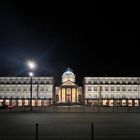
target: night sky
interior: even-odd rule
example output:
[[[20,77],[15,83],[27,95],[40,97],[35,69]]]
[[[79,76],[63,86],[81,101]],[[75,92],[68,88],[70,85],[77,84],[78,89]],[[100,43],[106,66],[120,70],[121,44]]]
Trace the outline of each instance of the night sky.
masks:
[[[139,58],[139,51],[136,38],[137,28],[137,21],[135,7],[133,3],[102,3],[98,4],[95,2],[87,4],[83,3],[78,4],[66,3],[63,5],[59,4],[56,9],[55,7],[48,4],[39,2],[18,3],[10,1],[8,2],[0,2],[0,76],[28,76],[27,72],[26,61],[31,59],[37,62],[38,67],[35,72],[35,76],[54,76],[56,82],[60,82],[62,73],[66,70],[67,67],[70,67],[76,75],[77,79],[77,82],[81,84],[84,76],[139,76],[140,69]]]

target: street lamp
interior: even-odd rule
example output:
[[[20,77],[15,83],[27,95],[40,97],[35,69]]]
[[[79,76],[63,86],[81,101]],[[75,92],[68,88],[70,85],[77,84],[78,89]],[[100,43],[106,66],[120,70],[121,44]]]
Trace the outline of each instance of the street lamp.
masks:
[[[29,72],[30,80],[30,111],[32,111],[32,78],[34,75],[34,73],[33,72]],[[28,61],[27,64],[28,68],[33,71],[33,69],[34,71],[36,67],[36,63],[33,61]]]
[[[34,76],[33,72],[29,72],[29,76],[32,77]]]
[[[27,64],[29,69],[33,70],[37,67],[36,66],[35,62],[31,61],[28,61]]]
[[[30,80],[30,111],[32,111],[32,77],[34,76],[33,72],[29,72]]]

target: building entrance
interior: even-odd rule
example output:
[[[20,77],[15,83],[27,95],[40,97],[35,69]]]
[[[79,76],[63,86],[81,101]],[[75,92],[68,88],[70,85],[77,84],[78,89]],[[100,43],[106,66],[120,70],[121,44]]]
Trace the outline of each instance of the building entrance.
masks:
[[[56,103],[70,103],[74,104],[77,103],[81,103],[81,102],[80,98],[82,94],[82,89],[78,87],[75,83],[75,76],[73,72],[69,69],[67,71],[63,73],[62,78],[62,82],[61,86],[56,88]],[[79,96],[80,94],[80,97]]]
[[[71,98],[70,94],[68,94],[67,93],[66,102],[70,103],[71,102]]]

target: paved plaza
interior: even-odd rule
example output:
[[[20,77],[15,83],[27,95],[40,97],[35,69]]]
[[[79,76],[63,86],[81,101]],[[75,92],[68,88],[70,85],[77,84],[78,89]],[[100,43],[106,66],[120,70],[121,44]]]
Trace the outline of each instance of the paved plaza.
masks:
[[[6,112],[8,113],[0,113],[0,140],[35,140],[35,123],[39,123],[39,140],[90,140],[91,138],[91,132],[90,125],[91,127],[91,122],[94,122],[95,132],[95,140],[136,140],[140,139],[140,114],[138,113],[10,113]]]

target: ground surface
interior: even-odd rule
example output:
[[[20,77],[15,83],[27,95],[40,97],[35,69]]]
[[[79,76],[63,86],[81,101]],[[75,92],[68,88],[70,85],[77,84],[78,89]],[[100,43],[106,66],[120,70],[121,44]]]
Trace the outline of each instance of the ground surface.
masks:
[[[95,128],[95,139],[93,140],[136,140],[140,139],[140,113],[0,113],[0,140],[35,140],[35,123],[38,122],[39,124],[39,140],[90,140],[90,133],[91,135],[90,124],[92,122],[94,122]]]

